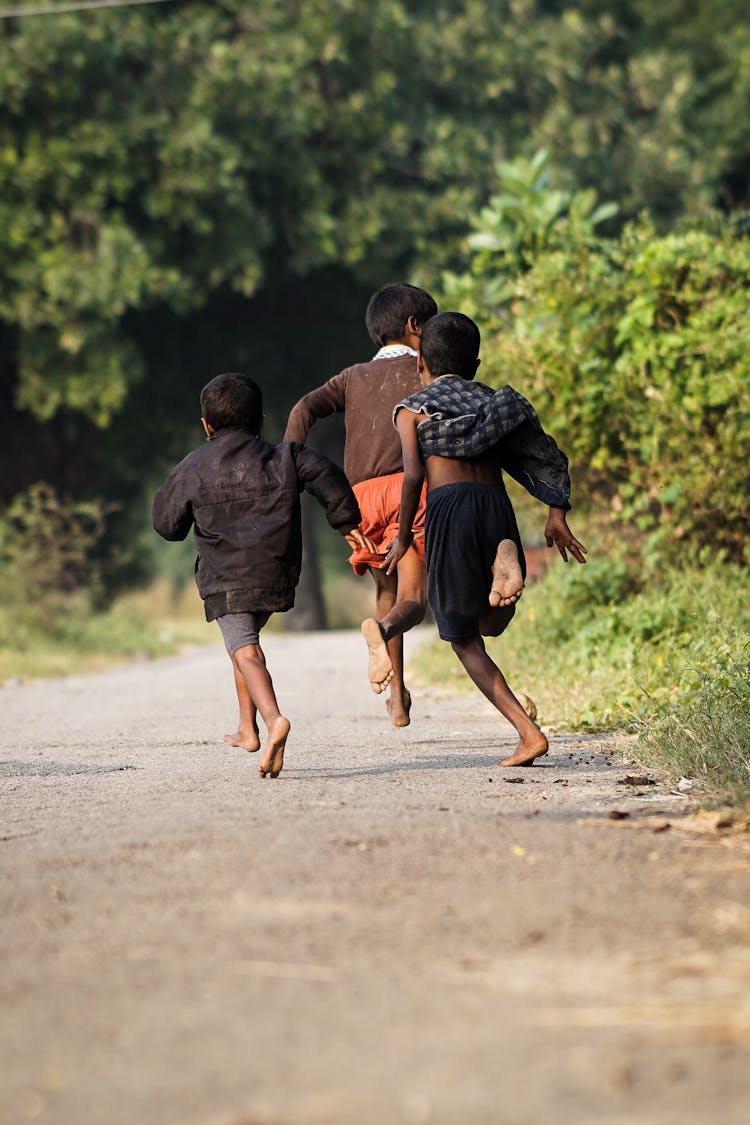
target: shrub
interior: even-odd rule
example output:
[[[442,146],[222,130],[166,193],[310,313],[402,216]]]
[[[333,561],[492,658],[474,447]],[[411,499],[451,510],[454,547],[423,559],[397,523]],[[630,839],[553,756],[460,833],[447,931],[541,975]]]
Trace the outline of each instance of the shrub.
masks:
[[[49,637],[74,631],[77,623],[90,612],[101,590],[101,575],[93,557],[95,548],[104,532],[106,508],[100,503],[71,502],[60,498],[49,485],[39,481],[23,493],[16,496],[0,521],[0,573],[8,598],[6,613],[0,621],[0,643],[22,648],[24,634],[42,632]]]
[[[654,763],[675,777],[684,776],[702,781],[715,798],[735,804],[750,805],[750,644],[734,645],[727,639],[717,645],[715,635],[695,643],[681,667],[676,670],[677,693],[674,698],[654,697],[652,711],[638,723],[640,752],[645,761]]]
[[[462,310],[477,319],[483,334],[481,378],[490,385],[514,384],[533,401],[545,426],[571,458],[576,509],[586,511],[598,548],[627,560],[648,578],[665,564],[684,565],[707,543],[716,555],[735,561],[750,561],[746,516],[747,466],[750,462],[750,352],[746,310],[750,278],[750,240],[732,222],[715,218],[659,237],[646,219],[627,226],[616,240],[597,238],[589,226],[585,238],[565,214],[528,236],[528,214],[517,234],[525,249],[523,260],[508,252],[510,211],[504,208],[504,242],[497,237],[498,220],[490,208],[475,220],[466,272],[446,278],[441,308],[458,301]]]

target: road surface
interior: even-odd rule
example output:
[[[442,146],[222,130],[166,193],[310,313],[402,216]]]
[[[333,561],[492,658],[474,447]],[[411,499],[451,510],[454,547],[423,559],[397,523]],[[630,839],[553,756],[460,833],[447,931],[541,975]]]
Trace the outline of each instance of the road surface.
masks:
[[[219,647],[84,678],[8,687],[0,692],[1,875],[0,1121],[79,1125],[388,1125],[392,1123],[636,1125],[750,1121],[750,877],[747,839],[687,831],[686,800],[663,785],[622,784],[639,773],[598,736],[553,736],[550,755],[532,769],[502,770],[497,763],[513,744],[512,733],[478,695],[453,696],[415,688],[412,726],[394,731],[366,682],[366,654],[358,633],[270,635],[264,643],[282,707],[293,723],[284,771],[277,781],[257,778],[257,758],[220,741],[235,717],[229,663]]]

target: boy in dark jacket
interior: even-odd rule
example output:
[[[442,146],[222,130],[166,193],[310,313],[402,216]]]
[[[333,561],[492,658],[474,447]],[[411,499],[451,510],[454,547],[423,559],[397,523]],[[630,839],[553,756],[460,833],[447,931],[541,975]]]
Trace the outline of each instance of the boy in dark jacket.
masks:
[[[192,526],[198,555],[195,576],[208,621],[217,620],[232,663],[239,706],[239,723],[236,733],[224,736],[228,743],[251,752],[259,750],[258,710],[267,728],[267,739],[259,776],[276,778],[281,771],[290,722],[281,715],[258,635],[272,613],[291,609],[300,573],[302,553],[300,493],[304,488],[322,504],[331,527],[341,532],[351,549],[367,549],[373,546],[358,529],[361,511],[343,472],[327,458],[296,443],[269,444],[260,437],[263,415],[262,392],[256,383],[245,375],[227,372],[211,380],[201,391],[201,420],[209,442],[186,456],[157,491],[153,503],[153,527],[165,540],[185,540]]]

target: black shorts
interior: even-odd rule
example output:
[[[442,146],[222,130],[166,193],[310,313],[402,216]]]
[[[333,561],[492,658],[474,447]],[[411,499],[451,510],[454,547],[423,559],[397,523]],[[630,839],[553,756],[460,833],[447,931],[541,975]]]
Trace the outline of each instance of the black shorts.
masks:
[[[441,486],[428,492],[425,528],[425,539],[427,570],[427,597],[442,640],[458,641],[480,634],[480,622],[490,608],[488,599],[492,581],[492,567],[498,544],[503,539],[512,539],[517,545],[522,573],[525,577],[526,565],[514,512],[503,484],[459,482]]]

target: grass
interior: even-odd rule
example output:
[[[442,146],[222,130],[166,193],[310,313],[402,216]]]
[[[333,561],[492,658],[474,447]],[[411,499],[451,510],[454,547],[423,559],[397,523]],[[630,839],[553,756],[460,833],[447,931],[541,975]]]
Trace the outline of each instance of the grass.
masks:
[[[20,615],[14,607],[0,607],[0,684],[101,671],[114,666],[167,656],[193,647],[221,644],[218,627],[206,623],[201,602],[191,579],[177,589],[168,579],[159,579],[145,589],[121,595],[105,612],[90,614],[73,598],[53,629],[46,627],[48,619],[37,612]],[[356,627],[373,609],[373,584],[369,576],[356,578],[348,566],[340,565],[336,568],[327,568],[323,581],[330,628]],[[267,631],[284,631],[286,615],[278,614],[271,618]]]
[[[95,614],[86,613],[72,599],[68,611],[53,630],[45,629],[43,620],[14,613],[10,607],[0,610],[0,684],[17,679],[26,680],[100,671],[116,665],[168,655],[186,648],[218,641],[205,623],[201,604],[191,583],[178,593],[164,580],[144,590],[123,595],[108,610]]]
[[[750,643],[736,648],[724,641],[714,647],[698,641],[684,663],[677,699],[653,698],[653,712],[640,722],[640,755],[644,763],[665,767],[670,774],[698,779],[717,800],[737,806],[750,807]]]
[[[557,566],[524,593],[512,625],[503,637],[488,642],[488,649],[514,689],[530,695],[537,704],[540,723],[547,729],[636,731],[635,754],[672,777],[688,776],[702,781],[710,799],[741,805],[750,804],[750,652],[747,641],[750,613],[747,576],[743,569],[726,565],[667,574],[660,582],[634,591],[624,570],[615,564],[591,562],[585,568]],[[419,678],[467,691],[475,691],[447,644],[436,642],[418,651],[414,663]]]

